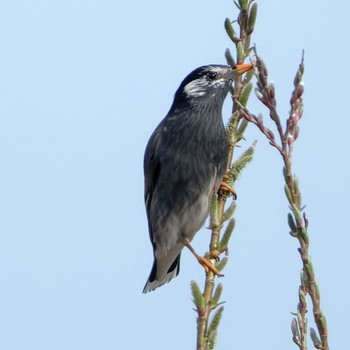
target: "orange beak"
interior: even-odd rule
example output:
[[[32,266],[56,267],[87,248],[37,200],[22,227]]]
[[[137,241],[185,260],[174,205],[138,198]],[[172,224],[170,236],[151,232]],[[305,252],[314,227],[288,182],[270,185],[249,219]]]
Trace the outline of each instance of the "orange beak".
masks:
[[[253,64],[237,64],[234,68],[227,73],[225,74],[224,78],[228,80],[232,80],[236,78],[238,76],[248,71],[254,67]]]
[[[234,71],[240,75],[250,70],[254,67],[252,64],[237,64],[234,69]]]

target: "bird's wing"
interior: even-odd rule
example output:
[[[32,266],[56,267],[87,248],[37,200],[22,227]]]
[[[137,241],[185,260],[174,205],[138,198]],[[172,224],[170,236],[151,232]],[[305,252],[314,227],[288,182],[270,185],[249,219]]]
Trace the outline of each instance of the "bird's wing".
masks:
[[[156,186],[158,178],[160,167],[157,149],[160,140],[163,127],[163,123],[161,123],[156,129],[151,136],[146,148],[144,158],[144,174],[145,178],[144,189],[144,197],[148,219],[149,219],[150,207],[154,190]],[[152,239],[151,227],[150,229],[151,241]]]

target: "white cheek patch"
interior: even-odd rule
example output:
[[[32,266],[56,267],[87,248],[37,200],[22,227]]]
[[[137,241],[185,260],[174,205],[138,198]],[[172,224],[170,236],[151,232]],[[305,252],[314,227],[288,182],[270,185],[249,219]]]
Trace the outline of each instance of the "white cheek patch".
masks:
[[[216,81],[210,82],[204,78],[200,79],[199,79],[189,82],[184,88],[184,92],[190,97],[201,97],[206,95],[211,96],[215,96],[215,89],[220,88],[225,84],[225,83],[224,79],[220,79]]]
[[[185,86],[184,88],[184,92],[189,96],[194,97],[198,97],[203,96],[206,94],[206,90],[208,85],[206,81],[203,79],[199,79],[192,81]]]

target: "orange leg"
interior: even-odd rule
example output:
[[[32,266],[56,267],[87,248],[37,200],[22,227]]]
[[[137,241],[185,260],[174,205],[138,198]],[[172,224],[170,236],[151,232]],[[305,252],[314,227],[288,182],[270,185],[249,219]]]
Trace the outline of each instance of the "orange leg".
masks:
[[[203,266],[206,272],[211,271],[216,275],[220,277],[222,277],[223,276],[208,259],[197,254],[196,252],[188,240],[186,240],[185,245],[192,253],[197,259],[199,263]]]

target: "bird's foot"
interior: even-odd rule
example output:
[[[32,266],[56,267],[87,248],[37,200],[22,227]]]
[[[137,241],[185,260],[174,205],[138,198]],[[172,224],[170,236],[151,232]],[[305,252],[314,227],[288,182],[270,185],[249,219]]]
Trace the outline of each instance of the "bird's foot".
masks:
[[[237,195],[234,189],[229,185],[225,182],[228,178],[228,176],[226,175],[224,175],[223,180],[221,183],[221,184],[218,191],[219,194],[223,194],[227,196],[231,194],[234,198],[235,199],[237,199]]]
[[[208,257],[203,257],[198,254],[197,253],[191,245],[189,241],[187,240],[186,239],[185,245],[192,253],[197,259],[200,264],[202,265],[206,272],[207,273],[210,271],[215,275],[219,277],[223,276],[217,268],[210,262],[209,258],[212,258],[218,261],[220,252],[216,250],[208,254],[211,254],[206,256]]]
[[[211,259],[215,259],[217,262],[220,261],[220,257],[219,257],[222,252],[216,249],[212,251],[205,254],[205,258],[208,260]]]

